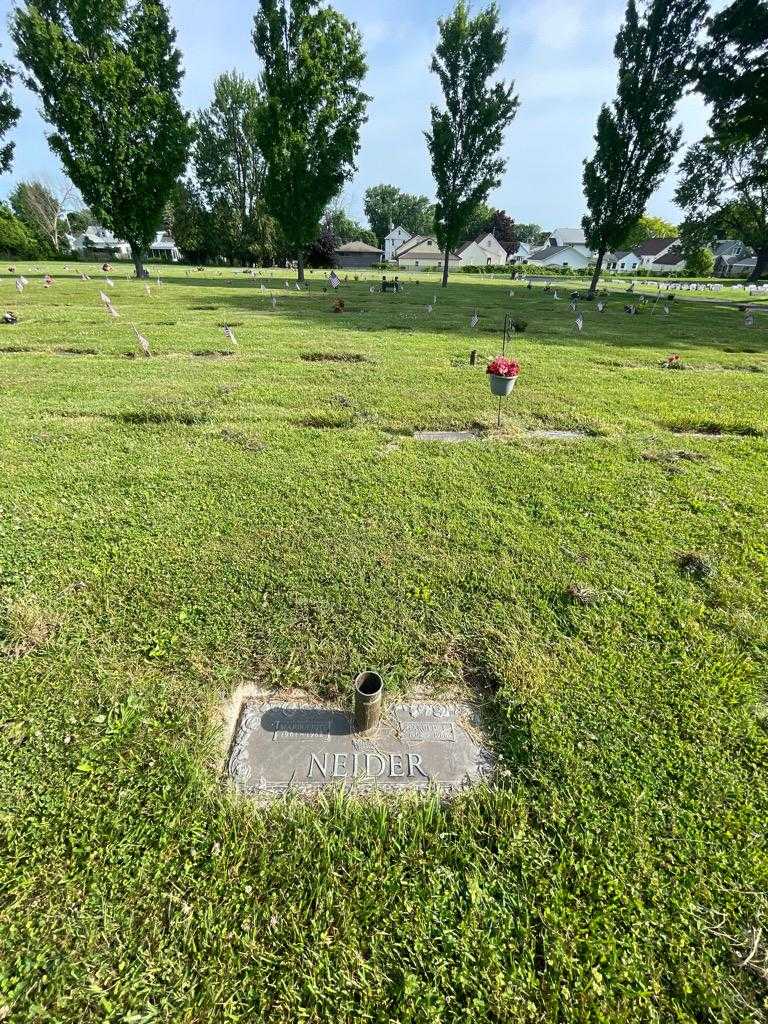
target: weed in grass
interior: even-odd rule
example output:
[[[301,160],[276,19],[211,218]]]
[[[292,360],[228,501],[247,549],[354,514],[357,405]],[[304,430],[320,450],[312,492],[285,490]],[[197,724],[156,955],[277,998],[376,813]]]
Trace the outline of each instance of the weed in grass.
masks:
[[[575,604],[589,606],[598,602],[598,594],[593,588],[579,583],[570,583],[566,589],[565,593],[568,600]]]
[[[215,358],[222,357],[227,357],[235,355],[234,350],[208,349],[201,349],[199,350],[193,350],[192,355],[196,357],[211,357]]]

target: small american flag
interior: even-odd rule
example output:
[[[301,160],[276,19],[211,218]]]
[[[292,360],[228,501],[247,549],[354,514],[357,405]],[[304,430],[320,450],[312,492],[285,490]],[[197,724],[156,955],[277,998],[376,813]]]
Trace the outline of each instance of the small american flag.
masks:
[[[754,324],[754,317],[752,313],[748,312],[745,316],[744,321],[744,325],[747,327],[752,327]]]
[[[301,291],[302,290],[300,285],[297,281],[295,284],[295,288],[297,291]]]
[[[578,330],[578,331],[582,332],[584,322],[583,318],[580,314],[576,319],[575,324]]]
[[[478,325],[479,321],[479,317],[476,311],[475,312],[471,319],[470,323],[470,327],[474,329]]]
[[[437,296],[435,293],[433,296],[433,305],[435,305],[437,301]]]
[[[21,278],[16,280],[15,285],[17,292],[22,293],[24,289],[24,285]]]
[[[670,311],[670,309],[668,305],[664,305],[663,307],[663,311],[665,315],[669,315]]]
[[[556,291],[553,294],[553,298],[558,301],[559,297]]]
[[[118,318],[119,315],[118,312],[111,302],[107,302],[105,305],[105,309],[112,318]]]
[[[109,287],[113,288],[114,286],[114,282],[111,278],[106,278],[106,283]]]
[[[146,337],[141,334],[133,324],[131,325],[135,333],[138,347],[145,357],[150,357],[151,354],[149,342]]]
[[[162,282],[159,276],[158,276],[156,280],[157,285],[159,288],[162,284]]]
[[[573,300],[569,303],[569,307],[572,312],[576,312],[576,304]]]
[[[289,289],[289,283],[286,281],[284,281],[284,287],[286,290]]]
[[[605,304],[601,302],[598,302],[597,307],[598,312],[603,312],[604,308],[605,308]]]
[[[262,283],[260,286],[260,291],[262,292],[266,292],[266,289],[264,284]]]
[[[19,278],[20,281],[23,286],[27,286],[29,283],[28,279],[26,279],[22,274]]]
[[[340,283],[340,280],[334,271],[332,272],[329,278],[329,283],[332,288],[337,289]]]
[[[273,309],[274,308],[276,308],[277,304],[276,296],[275,298],[273,295],[271,301]]]
[[[99,294],[101,302],[108,305],[111,301],[108,295],[101,290]]]
[[[429,314],[431,314],[433,310],[433,306],[431,304],[426,306],[426,312]]]
[[[229,325],[225,324],[222,329],[225,336],[232,344],[237,345],[237,341],[233,329]]]
[[[83,281],[88,281],[90,278],[85,274],[81,272],[80,276],[80,280]]]

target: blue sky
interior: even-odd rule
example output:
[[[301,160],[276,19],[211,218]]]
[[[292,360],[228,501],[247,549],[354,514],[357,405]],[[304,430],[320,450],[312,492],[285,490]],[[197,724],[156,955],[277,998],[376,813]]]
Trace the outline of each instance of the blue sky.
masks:
[[[501,0],[502,19],[510,34],[504,76],[513,79],[522,105],[506,136],[507,173],[491,201],[520,221],[535,221],[547,228],[578,225],[583,212],[580,164],[592,151],[595,120],[601,103],[611,99],[615,87],[614,38],[623,16],[624,0]],[[349,213],[362,219],[362,195],[367,186],[383,182],[432,197],[432,184],[424,136],[430,102],[439,100],[436,81],[427,68],[436,37],[436,19],[450,9],[450,0],[336,0],[335,6],[361,27],[368,55],[369,71],[365,89],[373,98],[361,140],[358,171],[341,198]],[[191,111],[209,103],[213,78],[231,68],[253,76],[259,72],[249,37],[256,0],[218,0],[214,3],[171,0],[170,7],[185,65],[183,101]],[[13,170],[0,181],[0,195],[6,196],[17,179],[35,177],[57,178],[61,170],[48,148],[35,97],[17,85],[17,103],[22,109],[22,121],[15,131],[16,152]],[[676,114],[685,127],[685,141],[692,142],[705,133],[706,111],[697,97],[687,96]],[[676,221],[680,215],[673,202],[674,175],[670,175],[649,203],[648,212]],[[5,23],[14,4],[8,0],[0,0],[0,13]],[[5,35],[2,52],[8,60],[11,45]]]

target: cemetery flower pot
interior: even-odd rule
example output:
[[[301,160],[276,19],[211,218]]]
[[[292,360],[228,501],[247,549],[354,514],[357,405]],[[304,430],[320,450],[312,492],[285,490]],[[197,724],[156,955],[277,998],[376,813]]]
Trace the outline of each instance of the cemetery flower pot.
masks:
[[[494,396],[501,397],[506,397],[511,393],[515,385],[517,377],[515,376],[510,377],[497,374],[489,374],[491,392]]]
[[[355,680],[354,693],[354,719],[356,730],[361,733],[371,732],[377,725],[381,716],[383,689],[383,681],[380,675],[373,671],[367,671],[359,674]]]

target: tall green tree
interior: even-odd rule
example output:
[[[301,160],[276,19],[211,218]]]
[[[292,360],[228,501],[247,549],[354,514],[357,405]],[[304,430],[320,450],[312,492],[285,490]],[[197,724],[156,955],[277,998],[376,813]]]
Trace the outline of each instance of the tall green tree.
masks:
[[[678,228],[673,224],[659,217],[644,215],[640,218],[620,244],[619,248],[625,250],[632,250],[643,242],[653,238],[674,238],[678,236]]]
[[[768,132],[768,0],[736,0],[707,21],[708,38],[698,52],[696,75],[697,88],[711,106],[710,126],[713,132],[734,142],[754,140]]]
[[[214,83],[214,97],[211,105],[199,113],[195,120],[194,169],[199,188],[209,210],[227,211],[227,217],[218,217],[221,228],[220,243],[222,252],[230,258],[245,262],[254,258],[263,259],[270,246],[273,227],[264,202],[265,161],[258,145],[258,122],[264,104],[258,85],[235,72],[219,76]]]
[[[514,239],[516,243],[536,244],[540,243],[546,236],[546,232],[539,224],[533,223],[524,223],[516,222],[514,225]]]
[[[680,232],[686,251],[691,251],[718,238],[736,238],[754,249],[758,259],[749,280],[756,280],[768,274],[768,183],[765,176],[765,167],[768,160],[768,139],[748,142],[734,140],[729,131],[724,137],[709,136],[689,148],[680,166],[680,182],[674,198],[686,215]]]
[[[620,246],[643,214],[648,200],[668,170],[681,142],[682,128],[670,126],[675,107],[692,75],[696,35],[702,26],[707,7],[706,0],[643,0],[640,14],[636,0],[628,0],[624,22],[617,36],[614,51],[618,64],[617,95],[611,106],[603,105],[597,120],[595,156],[585,162],[583,180],[588,212],[582,222],[588,245],[598,255],[590,287],[595,291],[606,252]]]
[[[213,215],[207,208],[196,186],[189,181],[179,181],[172,191],[164,213],[164,223],[185,259],[198,264],[205,263],[218,254]]]
[[[472,18],[467,0],[459,0],[451,14],[438,22],[439,40],[431,61],[431,70],[439,77],[445,107],[431,106],[431,128],[425,134],[430,152],[437,196],[435,226],[438,242],[445,251],[442,286],[447,287],[450,250],[462,239],[469,218],[478,205],[486,201],[491,190],[499,185],[507,162],[500,155],[505,129],[513,119],[520,104],[511,84],[492,80],[502,63],[506,52],[507,34],[500,26],[499,7],[493,2]]]
[[[514,220],[503,210],[495,210],[491,222],[490,229],[496,239],[508,255],[517,248],[516,227]]]
[[[348,216],[345,210],[339,207],[328,209],[324,218],[330,225],[335,241],[337,245],[359,240],[373,246],[379,246],[377,238],[373,232]]]
[[[319,6],[318,0],[260,0],[253,33],[255,50],[262,63],[261,86],[265,102],[258,129],[258,143],[267,165],[264,188],[267,207],[297,255],[299,281],[304,279],[304,252],[317,236],[317,227],[326,206],[340,192],[345,181],[351,176],[360,145],[359,136],[369,98],[359,87],[367,70],[359,29],[332,8]]]
[[[162,213],[174,183],[185,167],[191,132],[177,97],[182,75],[180,56],[166,8],[160,0],[113,0],[85,3],[80,0],[28,0],[13,15],[11,31],[19,58],[27,70],[26,83],[40,98],[43,116],[54,131],[47,137],[52,150],[59,156],[68,175],[100,221],[130,243],[137,275],[143,274],[143,258],[162,219]]]
[[[431,234],[434,230],[434,206],[426,196],[407,193],[392,185],[380,184],[367,189],[364,194],[364,212],[379,246],[383,247],[385,236],[394,228],[401,226],[414,235],[422,235]]]
[[[7,63],[0,61],[0,142],[17,122],[21,111],[14,105],[10,88],[13,78],[13,71]],[[14,143],[9,142],[0,146],[0,173],[9,170],[12,163]]]

